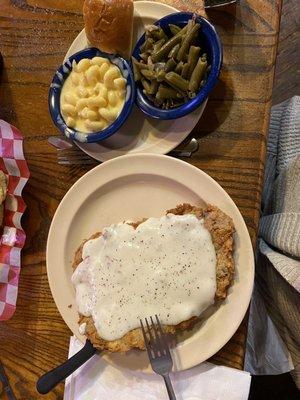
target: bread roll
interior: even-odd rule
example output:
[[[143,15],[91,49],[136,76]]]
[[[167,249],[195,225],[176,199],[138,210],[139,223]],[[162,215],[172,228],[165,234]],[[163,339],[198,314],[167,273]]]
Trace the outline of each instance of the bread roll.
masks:
[[[133,25],[133,0],[85,0],[83,8],[83,13],[85,25],[86,36],[91,45],[111,54],[118,54],[125,58],[129,59],[131,52],[131,48]]]

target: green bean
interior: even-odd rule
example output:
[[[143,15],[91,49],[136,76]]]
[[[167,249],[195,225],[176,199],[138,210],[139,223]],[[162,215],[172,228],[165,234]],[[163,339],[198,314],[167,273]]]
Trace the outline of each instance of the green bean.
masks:
[[[161,28],[160,27],[159,35],[159,39],[164,39],[166,41],[169,39],[167,35],[163,29]]]
[[[181,30],[182,29],[178,26],[173,24],[169,24],[169,28],[173,36],[180,32]]]
[[[198,61],[194,70],[192,73],[189,84],[189,90],[192,92],[196,92],[199,88],[200,83],[205,72],[207,67],[207,62],[206,57],[204,54]]]
[[[160,29],[158,26],[154,25],[148,25],[146,28],[145,33],[147,37],[151,37],[152,36],[154,31],[156,31]]]
[[[171,50],[168,55],[168,58],[173,58],[175,59],[179,50],[180,46],[179,42],[178,44],[174,46]]]
[[[166,40],[168,39],[168,38],[164,31],[161,27],[155,25],[151,25],[147,27],[146,32],[147,32],[146,36],[149,37],[150,37],[156,40],[159,40],[163,38]]]
[[[132,62],[134,77],[135,81],[137,81],[141,80],[142,76],[140,70],[138,66],[135,62]]]
[[[189,82],[176,73],[172,71],[166,74],[165,79],[170,85],[176,89],[182,90],[183,91],[187,91],[189,87]]]
[[[154,43],[153,50],[154,53],[158,52],[165,43],[165,39],[163,38]]]
[[[186,24],[175,36],[180,35],[178,36],[182,36],[185,35],[188,29],[188,25]]]
[[[181,60],[177,65],[175,69],[175,72],[179,74],[181,74],[183,67],[184,64]]]
[[[154,71],[158,72],[162,70],[164,71],[166,68],[166,63],[164,62],[157,62],[159,63],[155,63],[154,66]]]
[[[179,34],[178,34],[174,36],[165,43],[160,50],[152,54],[152,58],[154,62],[156,62],[160,61],[163,57],[167,57],[167,56],[173,47],[177,44],[181,42],[182,38]]]
[[[177,65],[176,61],[172,58],[170,58],[167,62],[165,66],[165,71],[168,72],[174,70]]]
[[[195,21],[192,17],[189,21],[188,19],[188,22],[186,26],[187,26],[187,32],[186,32],[187,34],[191,32],[192,29],[195,25]]]
[[[141,73],[146,79],[151,80],[156,78],[156,76],[154,72],[147,69],[141,69],[140,71]]]
[[[171,49],[179,43],[181,42],[183,36],[187,30],[187,26],[185,26],[174,36],[168,40],[165,44],[160,50],[157,54],[154,54],[154,58],[157,58],[157,62],[158,61],[165,56],[166,56]]]
[[[194,70],[198,60],[200,52],[200,47],[191,46],[189,51],[188,60],[189,68],[188,75],[189,80],[191,76],[193,71]]]
[[[162,105],[162,108],[165,109],[169,109],[170,107],[170,100],[168,99],[164,101]]]
[[[159,83],[158,85],[157,79],[156,81],[155,79],[151,81],[150,89],[150,93],[153,95],[157,93],[158,87]]]
[[[154,40],[151,38],[147,38],[143,44],[142,44],[140,48],[140,52],[142,53],[153,48]]]
[[[144,88],[144,93],[147,94],[151,95],[151,85],[147,80],[142,78],[141,81],[142,84]]]
[[[167,41],[157,53],[153,53],[152,57],[154,62],[160,61],[163,57],[167,56],[173,47],[182,41],[182,38],[185,34],[187,32],[188,26],[186,25],[174,36]]]
[[[141,53],[140,56],[142,60],[146,63],[147,63],[149,55],[149,53],[148,55],[145,51],[144,53]]]
[[[163,110],[164,109],[168,109],[177,107],[182,104],[184,104],[184,100],[173,99],[171,98],[166,100],[165,100],[162,105]]]
[[[165,70],[162,70],[158,72],[157,75],[157,80],[158,82],[162,82],[165,78],[166,72]]]
[[[135,80],[140,81],[144,92],[154,105],[163,109],[167,109],[177,107],[185,102],[189,99],[194,98],[201,87],[205,84],[210,68],[207,63],[205,54],[200,57],[200,47],[194,44],[198,38],[198,31],[200,26],[192,17],[183,28],[173,24],[169,24],[168,29],[173,37],[168,38],[162,27],[152,25],[146,29],[146,39],[140,50],[140,60],[132,59],[133,69]]]
[[[155,98],[154,97],[154,101],[153,101],[155,106],[157,107],[164,108],[163,101],[159,100]]]
[[[160,26],[159,29],[154,31],[153,30],[153,35],[154,39],[158,40],[163,39],[168,40],[168,38],[166,34],[162,28]]]
[[[144,88],[144,93],[147,95],[152,95],[156,93],[157,92],[158,84],[155,80],[151,81],[151,83],[145,79],[142,79],[141,82]]]
[[[184,63],[188,62],[188,53],[185,53],[182,60]]]
[[[160,83],[158,90],[156,94],[156,99],[161,101],[172,98],[176,99],[177,97],[178,92],[174,89],[161,84]]]
[[[149,69],[153,71],[154,69],[154,65],[155,65],[152,60],[152,58],[153,57],[149,56],[147,61],[147,65]]]
[[[196,23],[191,29],[184,37],[183,42],[182,40],[181,46],[177,54],[177,60],[179,61],[183,60],[188,51],[192,41],[193,41],[200,27],[200,24]]]
[[[189,64],[187,63],[186,62],[183,66],[182,70],[181,75],[184,79],[187,79],[188,77],[189,68]]]
[[[183,39],[190,33],[192,29],[195,24],[195,21],[191,18],[186,25],[186,32],[182,35],[183,37]]]
[[[133,65],[134,63],[138,68],[143,69],[149,69],[149,68],[148,64],[146,64],[142,62],[139,61],[133,57],[132,58]]]

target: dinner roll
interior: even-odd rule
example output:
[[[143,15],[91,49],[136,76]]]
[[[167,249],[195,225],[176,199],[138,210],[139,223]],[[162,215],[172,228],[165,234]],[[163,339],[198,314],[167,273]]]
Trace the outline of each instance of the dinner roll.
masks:
[[[91,45],[111,54],[119,54],[125,58],[129,59],[131,52],[131,48],[133,25],[133,0],[85,0],[83,8],[83,13],[85,25],[86,36]]]

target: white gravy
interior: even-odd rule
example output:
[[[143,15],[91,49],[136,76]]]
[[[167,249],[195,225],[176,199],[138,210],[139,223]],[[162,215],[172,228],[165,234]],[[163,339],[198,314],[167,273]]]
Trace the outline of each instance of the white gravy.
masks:
[[[84,315],[92,317],[99,336],[110,341],[120,338],[129,331],[140,326],[140,319],[158,314],[162,324],[175,325],[194,316],[198,316],[213,303],[216,289],[216,256],[210,233],[204,226],[204,222],[191,214],[180,216],[169,214],[160,218],[149,218],[135,229],[126,223],[119,223],[103,229],[101,237],[86,242],[83,248],[83,260],[74,272],[72,279],[76,292],[76,300],[79,312]]]

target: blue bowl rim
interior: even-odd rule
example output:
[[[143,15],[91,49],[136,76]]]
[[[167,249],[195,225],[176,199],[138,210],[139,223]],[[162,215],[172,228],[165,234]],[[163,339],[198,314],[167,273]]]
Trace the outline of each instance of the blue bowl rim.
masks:
[[[160,119],[173,119],[182,117],[190,113],[196,109],[205,101],[217,82],[221,69],[223,56],[222,45],[218,34],[214,26],[205,18],[197,14],[190,12],[176,12],[168,15],[156,21],[153,25],[159,25],[160,23],[176,17],[184,22],[185,20],[189,19],[195,15],[197,20],[208,29],[209,29],[212,34],[213,41],[209,39],[212,49],[212,53],[215,59],[211,66],[211,70],[206,83],[201,89],[195,98],[176,108],[168,110],[164,110],[154,106],[141,91],[143,90],[136,85],[136,104],[145,114],[153,118]],[[145,39],[145,32],[135,45],[132,55],[139,60],[139,49]]]
[[[135,83],[131,66],[129,62],[119,55],[114,55],[106,53],[94,47],[90,47],[79,51],[70,56],[57,70],[54,75],[49,89],[48,98],[48,106],[51,117],[54,123],[63,134],[72,139],[82,142],[82,141],[77,139],[82,135],[87,139],[84,142],[89,143],[97,142],[105,139],[117,132],[119,129],[125,122],[130,114],[134,104],[136,92]],[[79,61],[84,58],[92,58],[96,56],[104,57],[108,59],[113,63],[118,66],[114,61],[120,60],[124,69],[128,71],[127,84],[130,86],[131,90],[129,98],[127,99],[119,116],[113,123],[103,130],[87,134],[67,126],[61,113],[60,106],[60,99],[61,89],[65,80],[69,75],[72,70],[72,64],[73,60]]]

